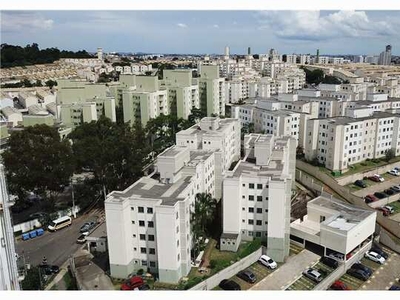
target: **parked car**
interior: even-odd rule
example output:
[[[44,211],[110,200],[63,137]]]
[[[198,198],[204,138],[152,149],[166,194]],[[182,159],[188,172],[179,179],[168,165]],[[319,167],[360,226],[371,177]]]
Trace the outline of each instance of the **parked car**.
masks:
[[[241,288],[239,284],[234,281],[225,279],[220,282],[219,287],[224,290],[241,290]]]
[[[138,290],[150,290],[150,286],[148,284],[144,284],[140,286],[139,285]]]
[[[237,276],[238,277],[247,282],[252,283],[256,282],[256,277],[252,272],[248,270],[245,270],[238,273]]]
[[[32,219],[39,219],[47,215],[46,213],[42,212],[35,212],[37,213],[33,213],[29,215],[29,218]]]
[[[138,288],[144,284],[144,282],[142,278],[138,276],[133,276],[121,285],[121,290],[133,290],[136,288]]]
[[[373,195],[369,194],[371,195],[367,195],[365,198],[365,202],[368,203],[374,202],[379,200],[378,198]],[[370,202],[367,202],[368,201]]]
[[[85,235],[88,235],[91,229],[92,229],[96,226],[96,222],[92,221],[88,222],[85,222],[80,229],[80,232]]]
[[[399,193],[400,193],[400,186],[396,185],[394,186],[393,186],[390,188],[394,190]]]
[[[335,259],[344,260],[344,255],[340,253],[333,252],[329,254],[328,257]]]
[[[365,257],[371,260],[380,264],[384,264],[385,262],[385,258],[378,254],[378,253],[372,251],[368,251],[365,253]]]
[[[77,238],[76,242],[79,244],[82,244],[86,242],[86,236],[83,234],[82,234]]]
[[[394,176],[400,176],[400,172],[396,169],[393,169],[389,171],[388,170],[388,174],[390,174]]]
[[[400,290],[400,286],[394,285],[393,285],[388,289],[391,290]]]
[[[382,199],[387,197],[387,195],[381,192],[375,192],[374,194],[378,199]]]
[[[354,263],[351,267],[351,269],[359,270],[363,271],[366,275],[371,276],[373,272],[372,269],[360,263]]]
[[[382,212],[384,216],[389,216],[390,214],[390,213],[386,208],[382,207],[379,207],[375,209]]]
[[[384,178],[378,174],[375,174],[367,178],[375,182],[383,182],[384,180]]]
[[[259,259],[258,261],[263,265],[267,267],[268,268],[272,269],[276,269],[277,267],[277,263],[268,256],[266,255],[262,255]]]
[[[352,268],[348,269],[346,273],[351,276],[361,280],[363,281],[367,281],[369,277],[366,273],[361,270],[355,269],[350,269]]]
[[[385,260],[389,257],[388,253],[384,252],[377,244],[375,244],[371,247],[370,251],[372,251],[379,254],[380,255],[385,258]]]
[[[360,180],[356,180],[354,183],[354,185],[359,187],[363,188],[367,187],[366,183],[364,181]]]
[[[321,273],[319,273],[316,269],[310,268],[303,271],[303,275],[308,278],[317,283],[321,282],[322,281],[322,277]]]
[[[393,214],[395,210],[394,209],[393,207],[389,205],[385,205],[384,208],[385,208],[391,213],[389,214]]]
[[[394,190],[390,189],[386,189],[385,191],[384,189],[384,193],[390,196],[394,195],[396,192]]]
[[[338,266],[338,261],[332,258],[328,257],[322,257],[320,260],[320,262],[334,269],[336,269]]]
[[[394,192],[394,194],[400,193],[400,190],[397,189],[393,187],[388,188]]]
[[[336,281],[332,284],[330,288],[333,290],[350,290],[350,289],[346,284],[339,280]]]
[[[51,276],[49,275],[55,274],[59,272],[59,267],[55,265],[40,264],[39,267],[42,271],[40,271],[46,275]]]

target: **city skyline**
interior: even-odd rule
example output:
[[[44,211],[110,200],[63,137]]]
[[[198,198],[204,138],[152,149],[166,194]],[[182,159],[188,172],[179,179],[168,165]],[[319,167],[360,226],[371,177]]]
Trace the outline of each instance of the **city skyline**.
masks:
[[[132,52],[194,54],[222,54],[224,47],[229,45],[231,53],[242,54],[247,53],[247,47],[251,47],[252,53],[265,53],[271,48],[275,48],[281,53],[315,53],[318,48],[321,54],[353,54],[378,55],[388,43],[393,46],[393,55],[397,54],[400,47],[400,33],[396,30],[400,25],[400,11],[1,11],[2,43],[22,45],[38,43],[41,48],[54,47],[67,50],[77,50],[84,49],[94,53],[97,47],[102,47],[105,52]]]

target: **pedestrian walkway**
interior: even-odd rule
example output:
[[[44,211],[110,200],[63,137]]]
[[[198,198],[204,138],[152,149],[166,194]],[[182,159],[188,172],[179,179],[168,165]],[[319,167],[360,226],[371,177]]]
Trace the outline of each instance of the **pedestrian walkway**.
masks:
[[[304,270],[314,264],[318,261],[320,257],[312,252],[306,249],[305,249],[295,255],[290,256],[284,264],[261,281],[250,289],[253,290],[285,290],[292,283],[299,278]]]

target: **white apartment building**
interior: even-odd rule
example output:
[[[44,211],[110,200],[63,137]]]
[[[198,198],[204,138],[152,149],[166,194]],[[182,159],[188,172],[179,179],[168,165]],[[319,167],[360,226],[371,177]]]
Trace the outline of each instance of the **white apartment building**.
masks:
[[[310,64],[311,62],[311,56],[309,55],[299,55],[300,60],[300,64],[302,65],[306,64]]]
[[[29,92],[23,91],[19,93],[18,98],[20,104],[25,108],[27,108],[32,105],[38,104],[38,98],[33,94]]]
[[[188,147],[172,146],[159,155],[157,159],[157,167],[159,174],[159,181],[149,177],[143,177],[125,190],[121,192],[115,191],[109,194],[105,202],[110,267],[112,277],[125,278],[133,272],[142,269],[157,273],[161,282],[176,283],[191,271],[191,260],[192,238],[190,223],[190,216],[193,209],[196,194],[204,192],[209,193],[214,197],[215,181],[215,163],[214,150],[192,150]]]
[[[13,107],[8,106],[1,108],[1,112],[5,120],[6,120],[9,122],[11,122],[13,127],[18,125],[23,119],[22,113],[17,109]]]
[[[385,156],[385,152],[389,149],[393,149],[396,155],[400,155],[400,139],[399,116],[397,115],[385,112],[377,112],[370,116],[368,111],[362,111],[358,112],[353,110],[353,117],[339,117],[323,119],[312,119],[307,122],[305,150],[305,155],[306,159],[311,160],[316,159],[328,169],[341,172],[347,170],[349,165],[363,161],[368,158],[371,159]]]
[[[350,260],[350,254],[366,248],[369,249],[372,243],[376,219],[376,212],[359,208],[334,198],[329,198],[320,196],[308,202],[307,203],[307,214],[302,219],[298,219],[290,224],[290,230],[291,238],[294,242],[299,243],[304,246],[311,245],[318,246],[322,250],[325,257],[332,253],[341,255],[344,261]]]
[[[228,172],[223,184],[223,231],[220,242],[220,250],[225,251],[237,251],[241,241],[250,241],[256,237],[267,242],[267,254],[278,262],[283,262],[289,253],[290,215],[290,207],[291,187],[294,182],[296,141],[289,137],[275,137],[271,135],[250,134],[245,136],[245,147],[246,157],[238,163],[234,169]]]
[[[222,181],[225,174],[233,162],[239,160],[240,156],[240,139],[241,128],[239,120],[230,118],[225,119],[221,119],[217,117],[206,117],[201,120],[200,123],[181,131],[176,134],[176,145],[189,147],[192,150],[213,150],[215,153],[215,171],[216,177],[215,198],[220,199],[222,195]]]
[[[16,258],[15,243],[10,212],[10,204],[5,177],[3,165],[0,164],[0,239],[1,243],[0,248],[0,290],[19,290],[18,272]]]
[[[292,64],[296,64],[297,59],[297,55],[293,54],[291,55],[286,55],[286,62]]]
[[[60,109],[60,117],[61,121],[65,126],[69,127],[74,128],[84,123],[89,123],[92,121],[97,121],[98,117],[96,107],[96,102],[85,102],[83,103],[78,103],[61,105],[59,109]]]

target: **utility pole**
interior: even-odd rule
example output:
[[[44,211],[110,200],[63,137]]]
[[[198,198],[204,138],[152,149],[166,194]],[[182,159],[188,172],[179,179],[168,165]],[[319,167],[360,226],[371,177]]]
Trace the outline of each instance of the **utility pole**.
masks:
[[[71,176],[71,181],[72,197],[72,211],[74,219],[76,218],[75,202],[74,195],[73,179]]]

